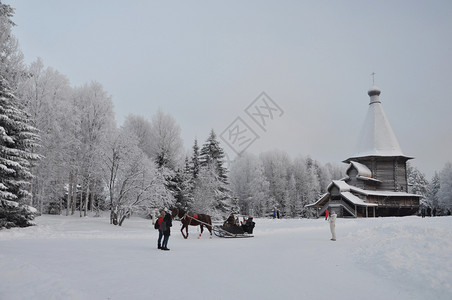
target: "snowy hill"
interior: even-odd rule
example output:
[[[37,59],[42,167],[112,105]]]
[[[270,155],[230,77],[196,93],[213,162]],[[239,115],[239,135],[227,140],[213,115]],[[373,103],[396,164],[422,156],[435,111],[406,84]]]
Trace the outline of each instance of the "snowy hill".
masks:
[[[260,219],[256,220],[255,237],[246,239],[223,239],[214,237],[211,241],[205,233],[201,240],[196,238],[197,230],[192,226],[189,240],[184,240],[179,232],[179,222],[175,221],[168,246],[172,251],[156,250],[157,233],[149,220],[134,218],[125,221],[123,227],[111,226],[106,218],[86,218],[58,216],[42,216],[35,219],[38,226],[0,231],[0,299],[181,299],[330,299],[450,299],[452,292],[452,217],[422,218],[415,217],[364,219],[338,219],[336,226],[338,241],[330,241],[329,225],[325,220],[282,220]]]

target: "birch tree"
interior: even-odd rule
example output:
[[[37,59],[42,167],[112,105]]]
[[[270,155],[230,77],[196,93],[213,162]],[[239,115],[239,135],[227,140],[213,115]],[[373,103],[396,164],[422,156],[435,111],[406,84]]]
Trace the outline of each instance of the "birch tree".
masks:
[[[165,175],[159,171],[153,161],[147,157],[144,153],[138,146],[138,138],[133,134],[127,132],[122,128],[111,136],[111,141],[105,145],[103,152],[103,168],[105,181],[109,194],[110,218],[110,223],[116,225],[122,225],[123,221],[135,211],[145,211],[153,208],[166,207],[170,206],[174,203],[174,199],[165,186]]]
[[[77,152],[76,171],[80,177],[78,181],[81,187],[79,209],[81,217],[83,210],[85,217],[88,206],[88,198],[90,186],[96,174],[100,174],[100,168],[98,154],[103,144],[106,143],[105,138],[110,130],[115,127],[113,105],[110,97],[104,90],[101,84],[97,82],[91,82],[75,90],[73,103],[76,110],[78,110],[77,114],[77,129],[76,134],[80,147],[79,151]],[[85,197],[82,196],[85,192]]]
[[[32,199],[32,205],[36,206],[41,213],[49,206],[54,205],[58,205],[58,209],[61,213],[62,207],[61,198],[67,179],[64,173],[67,167],[68,155],[66,142],[69,136],[65,129],[70,127],[64,124],[71,120],[71,115],[67,113],[69,103],[68,101],[71,90],[68,79],[64,76],[51,68],[45,68],[40,58],[38,59],[27,68],[28,76],[21,81],[19,85],[20,95],[21,102],[30,116],[30,120],[33,126],[39,130],[41,138],[39,147],[33,150],[42,156],[40,163],[31,169],[34,176],[31,189]]]
[[[183,143],[180,135],[181,131],[180,127],[172,116],[164,113],[160,109],[153,117],[151,123],[152,126],[150,135],[152,147],[150,152],[152,158],[159,168],[165,167],[175,171],[182,162],[182,158],[181,156],[183,148]]]

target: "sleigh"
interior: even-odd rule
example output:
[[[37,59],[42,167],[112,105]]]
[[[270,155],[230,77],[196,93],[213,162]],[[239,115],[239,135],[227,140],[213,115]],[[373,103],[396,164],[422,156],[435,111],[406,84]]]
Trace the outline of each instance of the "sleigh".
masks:
[[[216,236],[224,238],[244,238],[253,237],[253,230],[255,225],[254,221],[249,224],[240,225],[225,223],[222,225],[217,225],[213,226],[213,231]]]

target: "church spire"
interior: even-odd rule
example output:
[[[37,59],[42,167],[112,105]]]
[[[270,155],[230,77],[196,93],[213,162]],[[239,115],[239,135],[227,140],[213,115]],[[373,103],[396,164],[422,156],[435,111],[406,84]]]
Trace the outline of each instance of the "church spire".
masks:
[[[401,156],[406,157],[403,153],[384,111],[379,97],[381,93],[380,89],[376,87],[373,79],[373,86],[368,92],[370,99],[369,107],[361,132],[358,142],[356,146],[354,156],[353,156],[345,161],[347,162],[355,158],[374,156],[393,157]]]

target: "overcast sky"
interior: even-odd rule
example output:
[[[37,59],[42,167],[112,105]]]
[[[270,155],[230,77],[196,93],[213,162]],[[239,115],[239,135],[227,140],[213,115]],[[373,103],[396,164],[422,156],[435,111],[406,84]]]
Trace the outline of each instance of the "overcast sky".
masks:
[[[282,149],[292,156],[307,155],[322,162],[340,162],[352,155],[369,103],[367,91],[372,85],[371,73],[375,72],[375,83],[382,91],[380,100],[405,155],[414,157],[413,164],[430,177],[452,159],[452,1],[204,1],[114,1],[110,0],[46,1],[2,1],[17,9],[14,19],[18,26],[13,29],[28,64],[40,56],[46,66],[51,66],[67,76],[73,86],[94,80],[100,82],[113,99],[117,120],[120,125],[128,114],[138,114],[150,119],[159,108],[173,115],[181,127],[185,148],[191,148],[195,136],[202,145],[212,127],[220,136],[240,116],[241,126],[259,137],[246,150],[257,154],[267,150]],[[252,104],[263,91],[278,107],[262,129],[244,110],[251,105],[250,110],[263,99]],[[224,149],[234,158],[234,152],[222,139]]]

